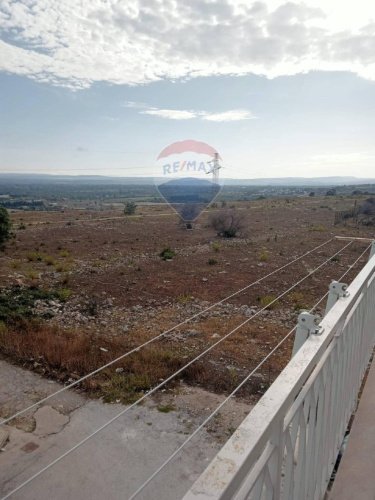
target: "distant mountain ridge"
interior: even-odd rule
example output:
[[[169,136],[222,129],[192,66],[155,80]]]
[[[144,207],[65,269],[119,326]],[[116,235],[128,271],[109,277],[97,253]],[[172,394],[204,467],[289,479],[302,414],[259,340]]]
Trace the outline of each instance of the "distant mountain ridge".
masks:
[[[24,174],[0,173],[0,183],[9,184],[76,184],[99,185],[107,185],[116,184],[125,185],[129,184],[146,185],[153,185],[156,180],[152,177],[115,177],[95,175],[78,175],[28,174]],[[328,177],[291,177],[269,178],[239,179],[223,179],[224,185],[263,186],[327,186],[352,185],[375,184],[375,178],[360,178],[353,176],[330,176]],[[160,182],[166,179],[159,178]]]

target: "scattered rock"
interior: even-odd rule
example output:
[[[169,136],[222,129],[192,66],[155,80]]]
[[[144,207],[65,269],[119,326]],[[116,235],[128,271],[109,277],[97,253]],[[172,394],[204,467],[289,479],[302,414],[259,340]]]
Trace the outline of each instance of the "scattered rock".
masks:
[[[185,337],[186,336],[196,336],[200,335],[200,332],[196,330],[193,329],[191,330],[186,331]]]

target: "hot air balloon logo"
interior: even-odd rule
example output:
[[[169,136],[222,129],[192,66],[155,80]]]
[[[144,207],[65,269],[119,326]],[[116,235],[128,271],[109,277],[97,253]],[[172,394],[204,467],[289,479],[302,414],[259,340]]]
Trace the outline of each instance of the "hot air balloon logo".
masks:
[[[206,143],[194,140],[185,140],[172,143],[161,151],[157,158],[157,168],[160,176],[156,180],[156,185],[159,192],[185,223],[190,224],[198,218],[201,213],[217,197],[221,190],[222,184],[219,180],[220,160],[220,156],[217,150]]]

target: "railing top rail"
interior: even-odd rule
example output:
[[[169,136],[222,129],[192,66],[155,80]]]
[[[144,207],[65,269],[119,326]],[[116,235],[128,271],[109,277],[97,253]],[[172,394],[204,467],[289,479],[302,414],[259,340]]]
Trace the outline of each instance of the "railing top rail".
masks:
[[[186,500],[204,498],[232,498],[236,487],[230,482],[235,473],[241,482],[241,475],[245,476],[249,463],[253,463],[261,454],[275,429],[294,401],[334,337],[340,334],[347,318],[363,292],[375,276],[375,254],[364,267],[350,285],[348,289],[348,296],[339,299],[321,322],[323,333],[319,336],[310,336],[273,383],[251,412],[234,433],[183,499]]]

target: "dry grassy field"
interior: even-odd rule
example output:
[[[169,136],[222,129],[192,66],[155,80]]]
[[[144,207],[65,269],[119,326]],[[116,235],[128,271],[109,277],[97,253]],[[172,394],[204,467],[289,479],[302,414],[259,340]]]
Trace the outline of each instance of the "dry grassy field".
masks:
[[[0,272],[2,287],[0,310],[0,352],[7,359],[63,382],[74,380],[205,309],[337,235],[373,237],[372,228],[350,225],[333,226],[334,212],[353,206],[353,198],[316,197],[310,198],[281,199],[234,203],[244,216],[246,230],[240,237],[229,239],[219,238],[209,224],[211,209],[202,214],[192,231],[186,230],[166,205],[140,205],[135,216],[124,216],[120,209],[107,211],[69,210],[62,212],[12,212],[12,219],[15,236],[0,255]],[[348,243],[333,239],[318,250],[198,316],[82,384],[81,389],[94,396],[103,396],[105,401],[132,401],[172,373],[247,319],[246,324],[181,373],[178,378],[186,383],[218,393],[227,393],[238,384],[295,324],[300,309],[310,309],[326,292],[331,280],[339,278],[365,249],[366,243],[355,242],[277,302],[272,301]],[[293,341],[292,335],[242,390],[239,396],[253,402],[264,392],[290,358]],[[365,255],[344,279],[349,283],[367,260]],[[172,259],[163,260],[159,254],[167,248],[173,250]],[[317,310],[323,313],[324,301]]]

